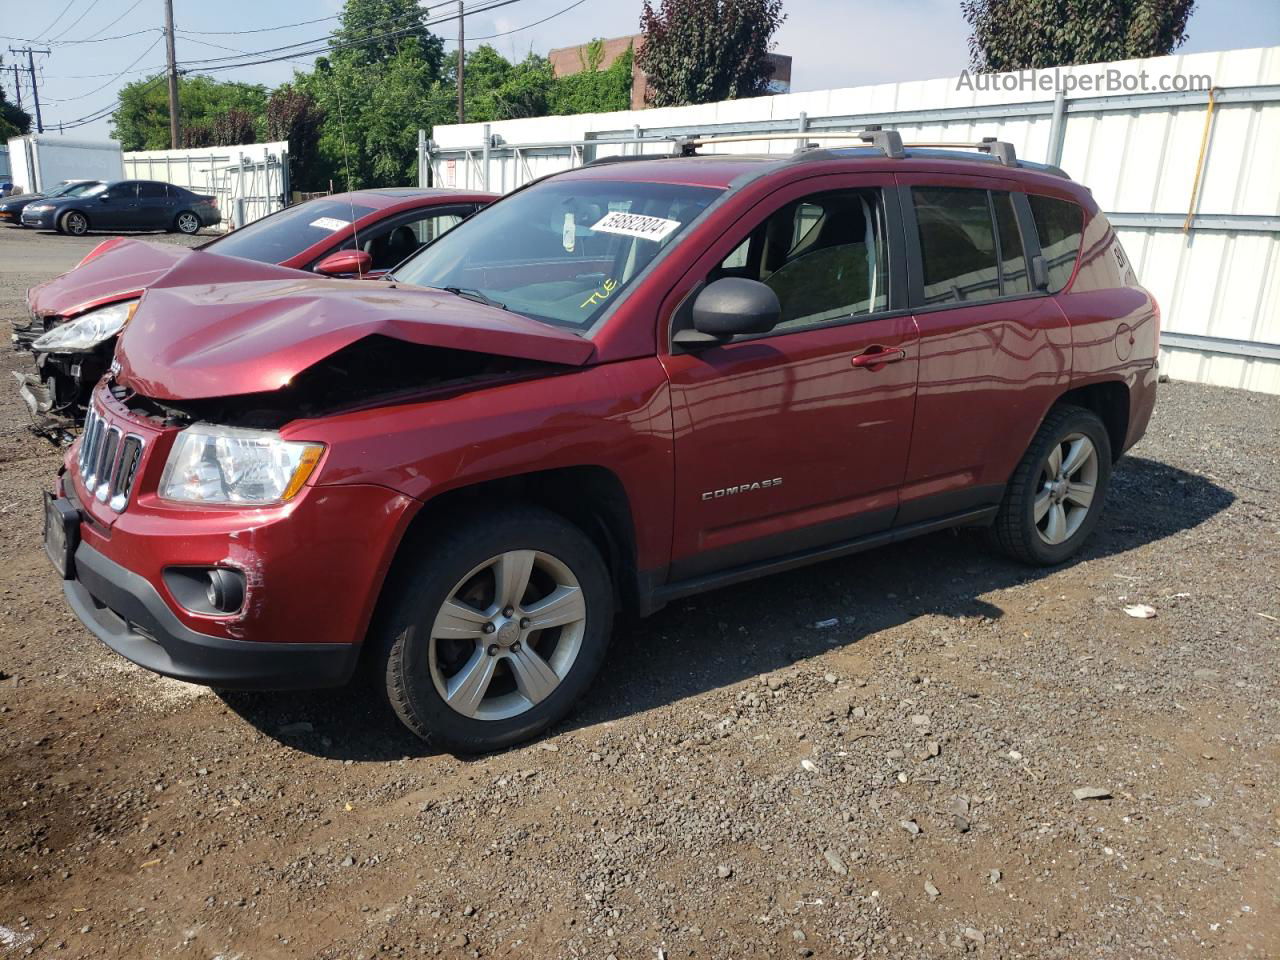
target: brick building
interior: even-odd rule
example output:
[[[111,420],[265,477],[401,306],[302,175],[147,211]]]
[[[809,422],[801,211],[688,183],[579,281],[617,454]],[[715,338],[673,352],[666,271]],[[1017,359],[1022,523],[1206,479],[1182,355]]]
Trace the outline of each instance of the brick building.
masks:
[[[549,59],[556,76],[569,76],[580,72],[587,68],[587,53],[590,43],[571,47],[554,49],[549,52]],[[768,93],[789,93],[790,89],[792,58],[786,55],[772,53],[767,55],[774,68],[768,88]],[[603,56],[598,69],[606,69],[632,46],[638,51],[642,43],[642,35],[637,35],[603,40]],[[642,109],[647,107],[648,84],[646,74],[633,64],[632,76],[631,109]]]

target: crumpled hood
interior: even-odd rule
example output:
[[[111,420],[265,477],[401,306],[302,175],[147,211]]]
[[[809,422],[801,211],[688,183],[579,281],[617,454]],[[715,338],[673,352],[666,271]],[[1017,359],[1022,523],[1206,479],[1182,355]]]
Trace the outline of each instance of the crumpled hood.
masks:
[[[377,281],[321,279],[286,268],[205,253],[183,260],[152,285],[116,345],[117,381],[140,394],[160,400],[179,401],[277,391],[306,369],[365,337],[379,335],[416,344],[577,366],[587,363],[595,351],[591,341],[517,314],[438,291]]]
[[[57,316],[69,318],[106,303],[132,298],[180,261],[193,253],[192,249],[172,244],[155,244],[132,239],[118,238],[112,247],[88,263],[28,290],[28,307],[38,316]]]

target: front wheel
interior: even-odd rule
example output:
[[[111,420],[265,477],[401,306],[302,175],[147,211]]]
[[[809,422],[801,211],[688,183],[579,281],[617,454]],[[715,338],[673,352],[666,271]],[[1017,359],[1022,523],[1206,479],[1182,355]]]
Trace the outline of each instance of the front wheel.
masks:
[[[186,235],[193,235],[199,232],[201,225],[199,218],[193,213],[189,211],[185,211],[178,214],[175,220],[175,229],[179,232]]]
[[[604,659],[612,626],[612,588],[606,566],[594,544],[578,529],[551,511],[523,506],[478,515],[427,541],[391,587],[390,612],[375,639],[382,651],[381,685],[392,710],[413,733],[443,747],[465,753],[489,752],[528,739],[565,716],[594,679]]]
[[[1063,562],[1078,550],[1097,524],[1110,479],[1112,461],[1109,434],[1100,419],[1090,410],[1066,404],[1051,409],[1013,475],[991,532],[998,546],[1015,558],[1031,564],[1051,565]]]
[[[64,215],[59,225],[62,232],[74,236],[83,236],[89,231],[89,221],[85,215],[76,211],[71,211]]]

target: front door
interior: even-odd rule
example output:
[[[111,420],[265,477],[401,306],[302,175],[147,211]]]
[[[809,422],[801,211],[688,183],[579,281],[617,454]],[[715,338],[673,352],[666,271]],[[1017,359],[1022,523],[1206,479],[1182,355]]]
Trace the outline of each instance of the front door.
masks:
[[[104,199],[101,195],[98,200],[98,209],[89,209],[90,220],[94,229],[113,230],[127,230],[138,229],[138,183],[134,181],[124,181],[111,186]]]
[[[685,579],[851,539],[888,528],[893,521],[910,444],[917,371],[917,340],[914,320],[906,309],[897,208],[888,175],[840,175],[807,179],[783,189],[753,209],[692,268],[697,281],[736,275],[761,281],[776,291],[783,320],[773,331],[690,352],[671,352],[662,357],[670,379],[675,433],[676,498],[671,580]]]

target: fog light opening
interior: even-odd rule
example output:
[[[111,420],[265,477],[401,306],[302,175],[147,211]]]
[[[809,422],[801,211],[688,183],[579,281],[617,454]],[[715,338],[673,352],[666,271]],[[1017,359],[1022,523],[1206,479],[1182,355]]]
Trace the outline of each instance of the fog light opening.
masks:
[[[206,590],[206,596],[210,606],[219,613],[233,613],[241,608],[244,596],[244,586],[242,577],[235,572],[221,568],[215,568],[208,571],[208,584]]]

